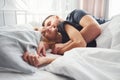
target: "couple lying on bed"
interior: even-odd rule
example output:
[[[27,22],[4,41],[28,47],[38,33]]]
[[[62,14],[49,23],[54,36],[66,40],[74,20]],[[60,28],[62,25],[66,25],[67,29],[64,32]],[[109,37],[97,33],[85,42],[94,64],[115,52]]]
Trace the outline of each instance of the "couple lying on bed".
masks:
[[[100,34],[101,33],[100,24],[105,23],[105,20],[101,19],[98,19],[93,16],[90,15],[86,12],[82,10],[74,10],[67,16],[66,20],[64,20],[59,17],[55,15],[51,15],[49,16],[44,20],[42,25],[43,27],[41,31],[42,35],[42,40],[39,45],[38,50],[38,55],[30,54],[26,51],[24,55],[23,54],[23,59],[30,64],[37,67],[42,65],[44,64],[48,64],[54,60],[56,59],[54,58],[50,58],[45,56],[46,54],[46,49],[50,48],[52,49],[52,53],[57,54],[64,54],[64,52],[69,50],[73,48],[80,47],[96,47],[96,42],[95,40]]]

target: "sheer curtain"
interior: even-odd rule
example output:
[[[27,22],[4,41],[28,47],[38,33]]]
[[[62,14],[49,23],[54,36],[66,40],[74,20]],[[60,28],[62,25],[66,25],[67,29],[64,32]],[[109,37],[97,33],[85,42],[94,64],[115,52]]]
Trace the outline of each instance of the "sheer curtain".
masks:
[[[108,18],[108,14],[107,16],[108,12],[108,8],[109,0],[80,0],[80,5],[81,3],[80,8],[81,9],[83,9],[87,11],[91,14],[97,17],[102,18]]]
[[[0,26],[9,25],[17,24],[18,20],[17,22],[17,13],[20,12],[25,13],[27,10],[27,8],[25,0],[21,1],[23,0],[0,0],[0,6],[1,4],[0,9]],[[25,22],[24,18],[23,20],[20,21],[23,21],[25,24]]]
[[[42,22],[45,18],[46,17],[52,14],[53,15],[57,15],[63,18],[65,18],[68,13],[72,10],[77,8],[79,6],[77,2],[79,0],[28,0],[28,4],[29,10],[27,12],[27,22],[32,22],[32,24],[36,24],[36,22],[39,23],[40,26]]]
[[[65,18],[68,13],[74,9],[77,9],[75,8],[79,7],[78,2],[80,0],[0,0],[0,19],[1,17],[0,22],[1,20],[0,26],[1,24],[4,25],[19,24],[31,23],[33,25],[38,26],[36,25],[41,25],[42,22],[44,18],[48,16],[49,15],[53,14],[58,15],[64,18]],[[9,15],[10,14],[12,15]]]
[[[33,25],[34,26],[41,26],[42,21],[49,15],[51,15],[51,14],[60,16],[64,18],[66,17],[68,13],[75,9],[84,9],[86,10],[93,15],[97,16],[98,17],[106,18],[107,12],[107,8],[105,8],[108,3],[106,3],[110,0],[0,0],[0,25],[4,25],[19,24],[24,24],[29,23]]]

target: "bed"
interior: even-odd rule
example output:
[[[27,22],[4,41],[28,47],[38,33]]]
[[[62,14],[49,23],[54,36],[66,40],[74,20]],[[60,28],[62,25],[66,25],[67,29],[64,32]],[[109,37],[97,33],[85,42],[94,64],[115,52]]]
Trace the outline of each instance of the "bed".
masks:
[[[91,47],[85,48],[75,48],[69,51],[65,52],[66,53],[62,56],[58,58],[50,64],[42,67],[36,70],[34,73],[30,74],[4,71],[5,70],[0,69],[0,80],[10,80],[8,79],[15,80],[53,80],[120,80],[120,36],[119,38],[120,32],[120,15],[118,15],[114,17],[109,21],[101,25],[102,30],[102,34],[96,39],[97,43],[97,48],[89,48]],[[52,55],[48,50],[47,55],[53,57],[59,55]]]
[[[38,68],[35,73],[29,74],[25,74],[13,72],[8,71],[10,72],[1,71],[0,74],[0,80],[70,80],[72,79],[66,76],[63,76],[55,74],[52,73],[44,70],[45,69]]]

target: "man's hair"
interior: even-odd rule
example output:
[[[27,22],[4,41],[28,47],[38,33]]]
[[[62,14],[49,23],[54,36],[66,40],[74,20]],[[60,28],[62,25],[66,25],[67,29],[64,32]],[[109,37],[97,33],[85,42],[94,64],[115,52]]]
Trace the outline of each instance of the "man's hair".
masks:
[[[50,16],[46,17],[42,23],[42,26],[45,26],[45,21],[49,18],[53,16],[56,16],[54,15],[48,15]]]

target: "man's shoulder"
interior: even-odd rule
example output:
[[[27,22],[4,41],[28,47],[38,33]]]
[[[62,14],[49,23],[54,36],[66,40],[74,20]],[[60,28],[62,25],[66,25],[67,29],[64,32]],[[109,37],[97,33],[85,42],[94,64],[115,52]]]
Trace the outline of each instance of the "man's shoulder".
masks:
[[[69,13],[73,13],[72,14],[77,12],[82,13],[86,13],[88,12],[82,9],[74,9],[74,10]]]
[[[87,11],[80,9],[76,9],[72,11],[67,15],[66,20],[72,22],[76,21],[75,20],[79,21],[83,16],[88,14]]]

